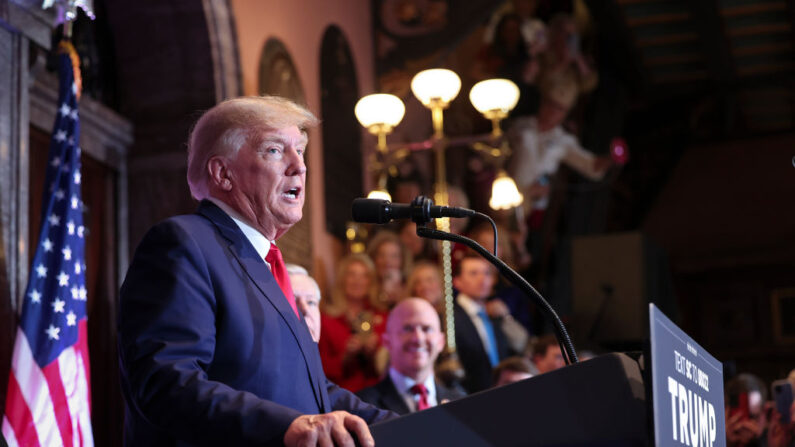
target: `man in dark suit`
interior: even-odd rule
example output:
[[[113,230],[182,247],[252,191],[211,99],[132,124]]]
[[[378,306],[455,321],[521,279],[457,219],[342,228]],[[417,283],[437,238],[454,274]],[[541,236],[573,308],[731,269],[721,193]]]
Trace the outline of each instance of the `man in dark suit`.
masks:
[[[440,329],[439,315],[427,301],[417,298],[409,298],[400,302],[389,314],[386,330],[382,337],[383,344],[390,354],[390,366],[387,376],[377,384],[359,391],[357,395],[365,401],[400,414],[406,414],[435,406],[464,396],[463,391],[446,388],[434,378],[434,364],[444,345],[444,337]]]
[[[121,290],[119,329],[121,380],[126,404],[125,437],[126,445],[167,446],[204,445],[354,445],[354,435],[362,445],[374,445],[367,424],[392,416],[326,381],[316,345],[296,306],[283,261],[274,241],[301,219],[304,200],[306,129],[318,122],[309,111],[285,99],[274,97],[248,97],[225,101],[206,112],[193,128],[188,145],[188,182],[193,196],[201,202],[196,214],[169,218],[149,231],[137,249]]]
[[[489,388],[492,384],[492,369],[503,359],[512,354],[500,320],[489,317],[486,311],[486,301],[491,294],[495,279],[494,269],[488,261],[476,255],[467,255],[457,264],[453,283],[458,292],[454,309],[456,348],[466,376],[462,384],[468,393],[474,393]]]

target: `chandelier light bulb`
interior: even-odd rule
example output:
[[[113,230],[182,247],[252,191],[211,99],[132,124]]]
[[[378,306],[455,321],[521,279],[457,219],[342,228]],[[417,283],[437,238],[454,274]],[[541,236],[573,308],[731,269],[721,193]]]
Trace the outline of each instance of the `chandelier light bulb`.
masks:
[[[457,96],[461,87],[461,81],[458,75],[453,71],[446,69],[430,69],[419,72],[415,75],[411,82],[411,89],[415,96],[424,106],[429,107],[435,102],[445,108]]]
[[[382,189],[375,189],[368,194],[367,198],[370,199],[381,199],[386,200],[391,202],[391,196],[386,190]]]
[[[469,98],[474,107],[481,113],[489,118],[489,113],[499,113],[502,117],[506,116],[516,105],[519,99],[520,93],[519,88],[512,81],[505,79],[489,79],[476,83],[470,91]]]
[[[371,94],[360,99],[355,106],[355,116],[362,126],[370,130],[382,131],[388,133],[401,122],[405,113],[405,107],[402,101],[396,96],[389,94]]]
[[[493,209],[498,210],[506,210],[520,205],[523,201],[523,195],[519,191],[513,179],[506,174],[504,170],[500,170],[492,186],[492,194],[488,205]]]

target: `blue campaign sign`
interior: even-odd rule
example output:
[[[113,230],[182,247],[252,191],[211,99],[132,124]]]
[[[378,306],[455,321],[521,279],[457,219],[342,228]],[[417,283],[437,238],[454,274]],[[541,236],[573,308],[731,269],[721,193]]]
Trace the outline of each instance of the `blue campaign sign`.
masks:
[[[723,372],[722,363],[718,361],[662,313],[654,304],[650,304],[651,365],[652,371],[655,444],[661,446],[726,447],[724,409]]]

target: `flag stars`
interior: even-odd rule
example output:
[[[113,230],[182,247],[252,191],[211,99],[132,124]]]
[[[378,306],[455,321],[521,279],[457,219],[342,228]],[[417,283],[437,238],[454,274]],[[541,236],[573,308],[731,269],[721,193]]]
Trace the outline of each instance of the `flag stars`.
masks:
[[[74,194],[71,198],[71,208],[73,209],[77,209],[79,205],[79,200],[76,195],[75,197]],[[76,183],[79,183],[79,180],[76,180]]]
[[[56,313],[64,313],[64,311],[65,301],[61,300],[57,298],[52,302],[53,310]]]
[[[75,263],[75,274],[80,275],[82,271],[81,263],[78,261],[76,262]]]
[[[70,118],[74,120],[77,120],[78,118],[78,110],[79,109],[75,108],[73,109],[72,109],[69,115]]]
[[[53,213],[48,218],[48,220],[51,226],[56,226],[60,225],[60,217]]]
[[[59,200],[63,200],[65,197],[65,193],[63,189],[58,189],[54,194],[57,199]]]
[[[67,137],[67,132],[63,130],[58,130],[55,135],[54,138],[56,141],[61,142],[65,141]]]
[[[42,245],[44,249],[45,252],[51,252],[53,247],[53,243],[52,242],[49,238],[45,238],[45,239],[42,243]]]
[[[67,321],[67,326],[75,326],[76,324],[76,315],[73,311],[69,310],[71,311],[66,315]]]
[[[41,301],[41,293],[38,291],[34,289],[28,295],[33,303],[40,303]]]
[[[77,286],[73,286],[70,290],[72,297],[72,299],[77,300],[79,299],[79,290]]]
[[[48,336],[50,340],[59,340],[59,336],[60,328],[58,328],[51,324],[45,331]]]
[[[61,165],[61,171],[65,173],[68,173],[70,170],[70,166],[66,164],[65,163],[62,167]]]
[[[61,165],[61,161],[60,157],[57,157],[57,156],[53,158],[50,164],[54,167],[57,167]]]
[[[74,183],[76,184],[80,184],[81,182],[81,176],[80,172],[75,172],[74,175]]]
[[[79,289],[79,299],[83,301],[86,301],[87,299],[87,289],[83,286],[82,285]]]
[[[36,272],[39,278],[45,278],[47,274],[47,269],[43,264],[39,264],[36,268]]]
[[[71,110],[71,108],[65,103],[63,103],[59,109],[59,114],[60,112],[61,116],[65,117],[70,114]]]
[[[68,246],[61,250],[64,258],[64,260],[68,261],[71,260],[72,254],[72,252],[71,250]]]
[[[70,235],[74,235],[75,233],[75,224],[74,222],[70,220],[67,224],[68,234]]]
[[[80,225],[77,229],[77,233],[79,238],[83,238],[85,229],[84,226]]]
[[[68,286],[69,276],[65,272],[61,271],[57,278],[59,282],[59,286]]]

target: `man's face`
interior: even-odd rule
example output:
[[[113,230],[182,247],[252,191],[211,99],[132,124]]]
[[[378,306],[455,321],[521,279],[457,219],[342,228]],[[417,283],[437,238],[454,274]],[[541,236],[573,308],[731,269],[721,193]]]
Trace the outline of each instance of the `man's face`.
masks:
[[[549,345],[546,352],[543,356],[538,355],[534,356],[534,361],[539,373],[544,373],[558,369],[563,367],[565,364],[560,347],[557,345]]]
[[[305,185],[306,167],[304,161],[304,154],[307,141],[306,135],[294,125],[283,129],[266,131],[262,138],[250,138],[239,151],[236,158],[228,163],[232,185],[230,193],[236,209],[245,217],[251,220],[266,237],[273,240],[280,236],[301,219],[305,195]]]
[[[461,262],[459,275],[454,280],[455,287],[462,293],[477,301],[484,301],[491,293],[494,282],[494,276],[492,267],[486,260],[477,258],[463,258]]]
[[[401,248],[397,243],[391,242],[383,242],[378,248],[376,252],[374,262],[379,273],[383,275],[385,272],[397,270],[401,270],[403,258]]]
[[[414,288],[409,292],[414,296],[422,298],[426,300],[433,305],[439,304],[443,298],[443,284],[438,272],[432,266],[424,266],[415,272],[415,281]]]
[[[386,331],[383,336],[384,345],[390,353],[390,365],[403,375],[422,381],[428,374],[432,374],[434,362],[444,346],[444,337],[440,330],[440,324],[438,314],[425,300],[409,298],[398,304],[393,310],[388,322]]]
[[[542,99],[537,117],[540,130],[546,131],[562,124],[566,118],[568,111],[566,107],[553,100],[544,98],[546,99]]]
[[[319,305],[320,297],[317,289],[310,279],[305,275],[291,275],[290,280],[297,306],[301,312],[305,317],[306,322],[314,341],[317,342],[320,336],[321,324]]]

